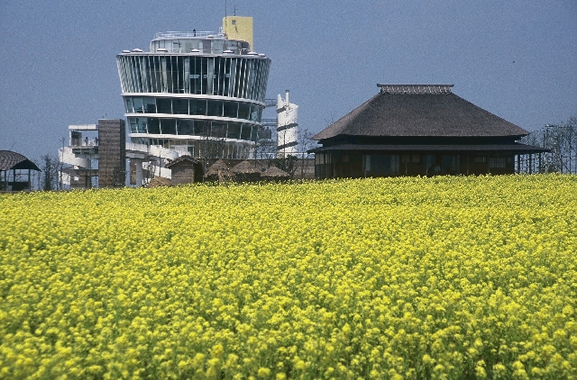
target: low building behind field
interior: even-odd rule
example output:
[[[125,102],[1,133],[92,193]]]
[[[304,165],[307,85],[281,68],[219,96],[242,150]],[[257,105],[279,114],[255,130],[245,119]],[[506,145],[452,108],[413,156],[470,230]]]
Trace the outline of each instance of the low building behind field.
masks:
[[[549,150],[518,142],[530,132],[475,105],[452,93],[452,85],[391,85],[379,84],[379,93],[313,137],[322,146],[311,151],[315,153],[315,178],[407,176],[498,174],[511,174],[517,172],[521,156],[533,157]]]

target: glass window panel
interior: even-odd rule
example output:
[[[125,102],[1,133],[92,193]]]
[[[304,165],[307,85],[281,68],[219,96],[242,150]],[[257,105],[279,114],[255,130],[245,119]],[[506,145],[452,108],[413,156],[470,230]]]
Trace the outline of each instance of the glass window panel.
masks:
[[[220,122],[213,122],[212,125],[212,135],[213,137],[224,138],[226,137],[226,133],[227,127],[226,123]]]
[[[135,119],[131,119],[129,120],[130,124],[130,129],[131,133],[137,133],[138,131],[138,127],[137,120]]]
[[[177,114],[188,114],[188,99],[181,99],[175,98],[174,100],[173,98],[173,103],[174,113]]]
[[[233,118],[237,118],[238,108],[238,103],[234,102],[224,102],[224,116],[226,117]]]
[[[161,119],[161,128],[162,134],[176,134],[176,120],[174,119]]]
[[[256,121],[260,120],[260,115],[261,109],[258,105],[254,105],[254,103],[251,107],[251,119],[252,121]]]
[[[249,119],[250,111],[250,104],[246,103],[240,103],[239,106],[238,114],[238,118],[243,119]]]
[[[250,139],[251,131],[251,125],[249,124],[243,124],[242,127],[241,138],[245,140],[249,140]]]
[[[178,134],[181,135],[193,135],[194,133],[194,121],[192,120],[187,120],[179,119],[177,125],[178,123]]]
[[[206,100],[202,99],[191,99],[190,102],[190,114],[193,115],[206,115]]]
[[[147,133],[147,119],[145,118],[136,118],[137,126],[137,132],[140,133]]]
[[[126,112],[129,113],[133,113],[133,106],[132,99],[130,97],[126,97],[128,98],[125,98],[125,104]]]
[[[158,113],[172,114],[171,105],[171,99],[169,98],[157,98],[156,100],[158,111]]]
[[[210,123],[209,121],[199,120],[195,120],[194,125],[194,135],[203,136],[209,136],[210,132]]]
[[[138,97],[134,97],[133,100],[134,112],[137,113],[143,113],[142,102],[142,98]]]
[[[142,99],[142,100],[144,111],[147,113],[156,113],[156,102],[155,98],[150,97],[146,97]]]
[[[222,116],[222,110],[223,106],[221,101],[218,101],[208,100],[208,116]]]
[[[153,134],[160,134],[159,124],[159,120],[154,118],[148,118],[148,133]]]
[[[240,138],[240,134],[241,126],[239,123],[228,123],[228,138],[238,139]]]

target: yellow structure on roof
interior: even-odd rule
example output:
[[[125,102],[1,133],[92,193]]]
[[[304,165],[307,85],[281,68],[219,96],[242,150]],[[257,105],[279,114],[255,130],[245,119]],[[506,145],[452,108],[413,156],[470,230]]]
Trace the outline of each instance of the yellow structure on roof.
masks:
[[[223,18],[223,25],[222,29],[229,39],[238,40],[242,40],[246,41],[250,44],[250,48],[253,52],[255,50],[253,44],[253,21],[252,17],[240,16],[227,16]]]

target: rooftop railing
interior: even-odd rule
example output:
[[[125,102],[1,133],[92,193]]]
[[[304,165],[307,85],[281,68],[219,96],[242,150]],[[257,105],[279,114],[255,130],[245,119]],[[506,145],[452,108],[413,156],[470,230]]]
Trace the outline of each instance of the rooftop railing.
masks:
[[[192,31],[173,31],[159,32],[154,35],[154,40],[162,39],[185,38],[207,38],[211,37],[216,38],[226,38],[225,34],[221,32],[205,31],[198,31],[194,30]]]

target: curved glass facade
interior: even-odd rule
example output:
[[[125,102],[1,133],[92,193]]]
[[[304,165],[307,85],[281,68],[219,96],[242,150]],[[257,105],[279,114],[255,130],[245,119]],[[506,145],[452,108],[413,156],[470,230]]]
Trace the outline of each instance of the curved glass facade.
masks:
[[[271,60],[263,55],[248,52],[248,43],[201,35],[195,38],[188,32],[159,33],[151,43],[151,52],[127,51],[117,56],[117,63],[128,124],[132,141],[149,144],[161,142],[165,146],[189,146],[188,151],[196,151],[197,156],[203,153],[189,145],[196,141],[207,139],[217,139],[230,144],[240,144],[242,149],[233,146],[225,151],[243,152],[258,139],[262,125],[261,121]]]

